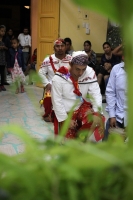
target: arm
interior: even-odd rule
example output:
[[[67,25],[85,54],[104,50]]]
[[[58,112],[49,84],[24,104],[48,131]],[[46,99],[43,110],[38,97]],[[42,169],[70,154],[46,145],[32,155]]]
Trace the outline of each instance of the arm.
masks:
[[[52,81],[52,84],[51,97],[54,111],[58,120],[58,122],[62,122],[66,120],[68,116],[65,110],[64,104],[63,103],[62,96],[63,92],[62,94],[63,89],[62,88],[63,86],[61,82],[57,80],[59,79],[57,77],[57,79]]]
[[[42,62],[41,69],[40,67],[38,74],[39,72],[39,74],[42,79],[43,86],[46,87],[46,85],[50,84],[49,79],[48,81],[46,74],[47,76],[48,70],[48,64],[45,63],[48,62],[49,58],[45,58],[47,59],[44,59],[43,64]]]
[[[122,44],[121,44],[115,48],[112,52],[114,55],[121,56],[123,55]]]
[[[116,81],[115,72],[115,68],[113,68],[111,72],[110,76],[106,89],[106,94],[107,108],[110,120],[111,125],[112,124],[111,126],[115,126],[116,122],[115,124],[116,119],[115,121],[116,114],[115,112],[116,96]]]
[[[102,114],[102,98],[99,85],[97,81],[96,74],[95,76],[91,81],[89,84],[88,93],[90,96],[90,98],[92,98],[91,102],[93,106],[93,108],[95,112],[100,111]]]

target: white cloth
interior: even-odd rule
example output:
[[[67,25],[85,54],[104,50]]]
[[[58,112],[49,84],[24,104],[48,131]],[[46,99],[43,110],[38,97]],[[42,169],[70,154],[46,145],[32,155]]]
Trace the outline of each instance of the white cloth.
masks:
[[[73,58],[80,55],[84,55],[88,56],[85,51],[73,51],[72,55],[72,59]]]
[[[66,77],[58,72],[57,72],[53,79],[52,80],[52,88],[51,95],[53,107],[53,109],[59,122],[66,120],[68,115],[67,114],[71,109],[74,105],[78,97],[77,96],[73,91],[74,89],[73,83],[72,83],[71,79]],[[87,66],[86,70],[83,74],[79,79],[78,81],[79,89],[82,94],[82,96],[86,101],[90,101],[92,103],[94,111],[99,111],[99,107],[100,108],[102,113],[102,97],[100,91],[99,84],[98,86],[97,78],[93,69],[88,66]],[[80,100],[75,108],[76,111],[79,108],[82,103]],[[91,98],[89,99],[86,98],[87,94],[89,94]]]
[[[19,41],[21,46],[30,46],[31,48],[31,37],[28,33],[28,35],[23,34],[25,33],[20,33],[18,37]],[[27,48],[22,49],[23,52],[29,52],[29,47],[25,47]]]
[[[46,58],[45,58],[42,64],[40,69],[39,70],[39,74],[42,79],[42,84],[43,82],[44,87],[48,84],[50,84],[48,83],[52,84],[52,78],[53,78],[55,74],[50,63],[49,57],[48,57]],[[55,58],[55,54],[52,54],[51,56],[53,60],[53,63],[55,67],[57,70],[61,67],[63,66],[68,67],[69,67],[69,63],[71,60],[71,56],[67,54],[68,55],[64,56],[66,57],[61,60],[56,57]]]

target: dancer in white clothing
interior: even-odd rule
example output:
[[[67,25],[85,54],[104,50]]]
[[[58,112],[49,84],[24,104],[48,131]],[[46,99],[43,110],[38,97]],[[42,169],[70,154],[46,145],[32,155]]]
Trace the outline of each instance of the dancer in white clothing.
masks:
[[[70,126],[66,135],[67,138],[76,138],[79,131],[84,130],[92,131],[93,133],[90,140],[97,141],[103,140],[104,132],[104,123],[105,117],[101,114],[102,108],[102,99],[99,86],[97,80],[95,73],[91,67],[87,66],[88,61],[88,57],[86,53],[82,51],[72,53],[72,59],[70,63],[70,71],[68,68],[62,67],[56,73],[52,81],[52,100],[53,108],[55,115],[53,119],[54,122],[55,134],[58,134],[58,121],[61,126],[68,117],[68,114],[74,105],[76,100],[79,99],[79,100],[74,110]],[[88,100],[86,97],[88,93],[92,97]],[[93,115],[88,121],[88,114]]]
[[[66,44],[64,40],[60,38],[54,42],[54,49],[55,53],[50,56],[46,58],[45,58],[39,71],[39,75],[41,76],[43,85],[45,88],[45,95],[46,97],[43,104],[45,113],[44,112],[43,119],[47,122],[51,121],[50,120],[50,115],[52,110],[51,95],[50,96],[51,89],[52,79],[58,69],[62,66],[68,67],[71,60],[71,56],[65,53],[66,51]]]

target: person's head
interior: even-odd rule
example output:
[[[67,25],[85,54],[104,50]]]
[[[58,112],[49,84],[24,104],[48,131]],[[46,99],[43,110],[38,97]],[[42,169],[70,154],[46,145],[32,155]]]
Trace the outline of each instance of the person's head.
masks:
[[[24,35],[28,35],[29,31],[30,30],[26,27],[24,27],[23,31]]]
[[[56,56],[60,56],[65,55],[66,49],[66,43],[63,39],[59,38],[58,39],[54,41],[54,48],[55,54]]]
[[[13,29],[10,28],[7,30],[7,34],[10,36],[14,35],[13,34]]]
[[[6,27],[4,25],[0,25],[0,36],[3,37],[4,36],[6,31]]]
[[[72,42],[70,38],[65,38],[64,40],[66,43],[66,51],[70,51],[71,49]]]
[[[16,49],[19,47],[19,42],[18,38],[14,38],[11,40],[12,46],[15,50]]]
[[[85,71],[87,67],[88,61],[88,56],[85,52],[81,51],[75,51],[74,53],[73,51],[72,57],[72,61],[71,59],[70,65],[71,67],[70,72],[74,79],[77,80],[81,75],[82,77],[82,75]]]
[[[105,53],[106,54],[110,53],[112,51],[111,46],[109,42],[104,42],[103,45],[103,49]]]
[[[89,52],[91,49],[91,42],[88,40],[85,41],[83,47],[84,45],[84,50],[85,52]]]

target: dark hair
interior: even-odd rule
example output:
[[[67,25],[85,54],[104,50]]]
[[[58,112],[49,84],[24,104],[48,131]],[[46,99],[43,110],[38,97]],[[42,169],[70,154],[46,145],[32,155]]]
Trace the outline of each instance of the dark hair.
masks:
[[[8,32],[10,30],[14,31],[13,30],[12,28],[8,28],[7,31]]]
[[[22,28],[24,29],[22,30],[27,29],[29,32],[29,28],[26,26]]]
[[[16,40],[18,44],[19,42],[18,38],[15,37],[11,39],[11,41]]]
[[[102,46],[103,46],[104,49],[104,45],[107,45],[111,47],[111,44],[108,42],[104,42]]]
[[[4,25],[0,25],[0,29],[5,28],[6,30],[6,26]]]
[[[71,45],[72,45],[72,42],[70,38],[65,38],[64,41],[67,42]]]
[[[87,44],[91,46],[91,42],[88,40],[87,39],[84,43],[85,46],[85,43],[89,43]]]

